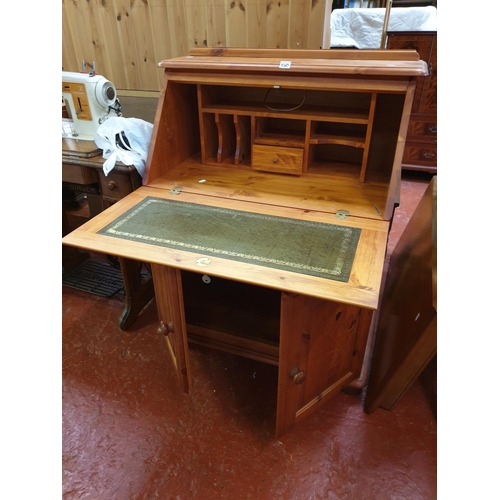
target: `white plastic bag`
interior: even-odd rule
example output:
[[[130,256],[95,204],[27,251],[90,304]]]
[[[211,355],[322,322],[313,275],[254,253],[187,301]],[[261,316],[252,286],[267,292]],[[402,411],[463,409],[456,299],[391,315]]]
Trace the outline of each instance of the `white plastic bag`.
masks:
[[[95,144],[103,151],[103,158],[107,160],[103,163],[103,171],[106,176],[114,168],[116,161],[120,161],[126,165],[134,165],[139,174],[143,177],[153,126],[152,124],[141,119],[120,117],[110,117],[98,127],[94,140]]]

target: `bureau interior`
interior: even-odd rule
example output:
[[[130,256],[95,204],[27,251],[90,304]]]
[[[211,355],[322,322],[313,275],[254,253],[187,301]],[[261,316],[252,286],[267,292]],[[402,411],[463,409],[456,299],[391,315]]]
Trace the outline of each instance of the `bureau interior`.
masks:
[[[393,170],[405,98],[402,92],[323,90],[312,88],[269,88],[254,86],[196,84],[169,81],[165,87],[164,103],[157,117],[157,136],[146,182],[150,184],[160,177],[168,178],[168,172],[174,169],[188,169],[184,163],[188,160],[191,167],[194,162],[207,167],[222,167],[227,170],[228,179],[235,171],[258,172],[281,176],[282,184],[293,183],[293,191],[298,194],[304,184],[304,196],[298,198],[310,197],[310,187],[304,179],[318,179],[321,185],[323,199],[330,197],[323,190],[333,188],[336,179],[350,187],[345,200],[356,199],[372,208],[375,204],[386,219],[392,208],[386,206],[390,185],[394,183]],[[332,191],[331,198],[338,196],[339,189]]]
[[[333,176],[337,173],[347,173],[362,181],[389,182],[391,173],[404,100],[404,96],[361,92],[332,91],[288,88],[269,88],[199,85],[197,91],[200,114],[200,129],[202,140],[201,158],[203,163],[237,165],[241,163],[253,168],[252,145],[263,144],[272,147],[285,146],[298,149],[303,157],[301,174],[313,174],[318,173]]]

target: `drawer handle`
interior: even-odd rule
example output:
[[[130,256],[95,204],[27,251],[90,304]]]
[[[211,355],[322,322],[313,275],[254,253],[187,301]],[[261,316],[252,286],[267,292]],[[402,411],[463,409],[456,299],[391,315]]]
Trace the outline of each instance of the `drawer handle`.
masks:
[[[274,161],[272,162],[276,164],[278,162],[278,158],[276,157],[275,158],[274,157],[272,161]]]
[[[429,126],[428,129],[431,133],[437,133],[437,127]]]
[[[290,370],[289,376],[293,381],[296,385],[303,383],[306,377],[306,376],[305,372],[301,371],[297,366],[294,366],[291,371]]]
[[[423,156],[427,159],[433,158],[436,155],[433,153],[426,152],[422,154],[424,155]]]
[[[118,187],[118,184],[114,181],[110,181],[108,184],[108,188],[111,192],[112,191]]]

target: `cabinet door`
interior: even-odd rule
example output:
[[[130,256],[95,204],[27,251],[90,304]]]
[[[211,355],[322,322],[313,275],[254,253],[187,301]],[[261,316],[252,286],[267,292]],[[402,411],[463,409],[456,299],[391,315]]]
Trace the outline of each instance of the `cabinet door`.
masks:
[[[289,430],[298,422],[313,412],[332,396],[360,375],[372,313],[373,312],[358,307],[301,295],[291,295],[282,293],[279,367],[276,436],[280,436]]]
[[[183,389],[188,394],[191,389],[191,379],[188,352],[187,332],[186,327],[182,286],[181,271],[171,267],[154,264],[151,264],[151,268],[153,279],[156,298],[162,298],[166,297],[166,300],[157,300],[158,313],[160,322],[158,331],[163,334]]]

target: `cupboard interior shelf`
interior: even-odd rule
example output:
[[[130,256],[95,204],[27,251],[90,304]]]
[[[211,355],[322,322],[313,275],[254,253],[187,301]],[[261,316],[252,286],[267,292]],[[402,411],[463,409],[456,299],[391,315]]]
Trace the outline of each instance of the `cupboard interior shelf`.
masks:
[[[182,271],[183,292],[188,336],[188,340],[193,343],[215,348],[277,366],[278,362],[280,323],[280,307],[281,295],[277,290],[265,289],[251,285],[212,277],[209,283],[204,283],[200,274]]]

